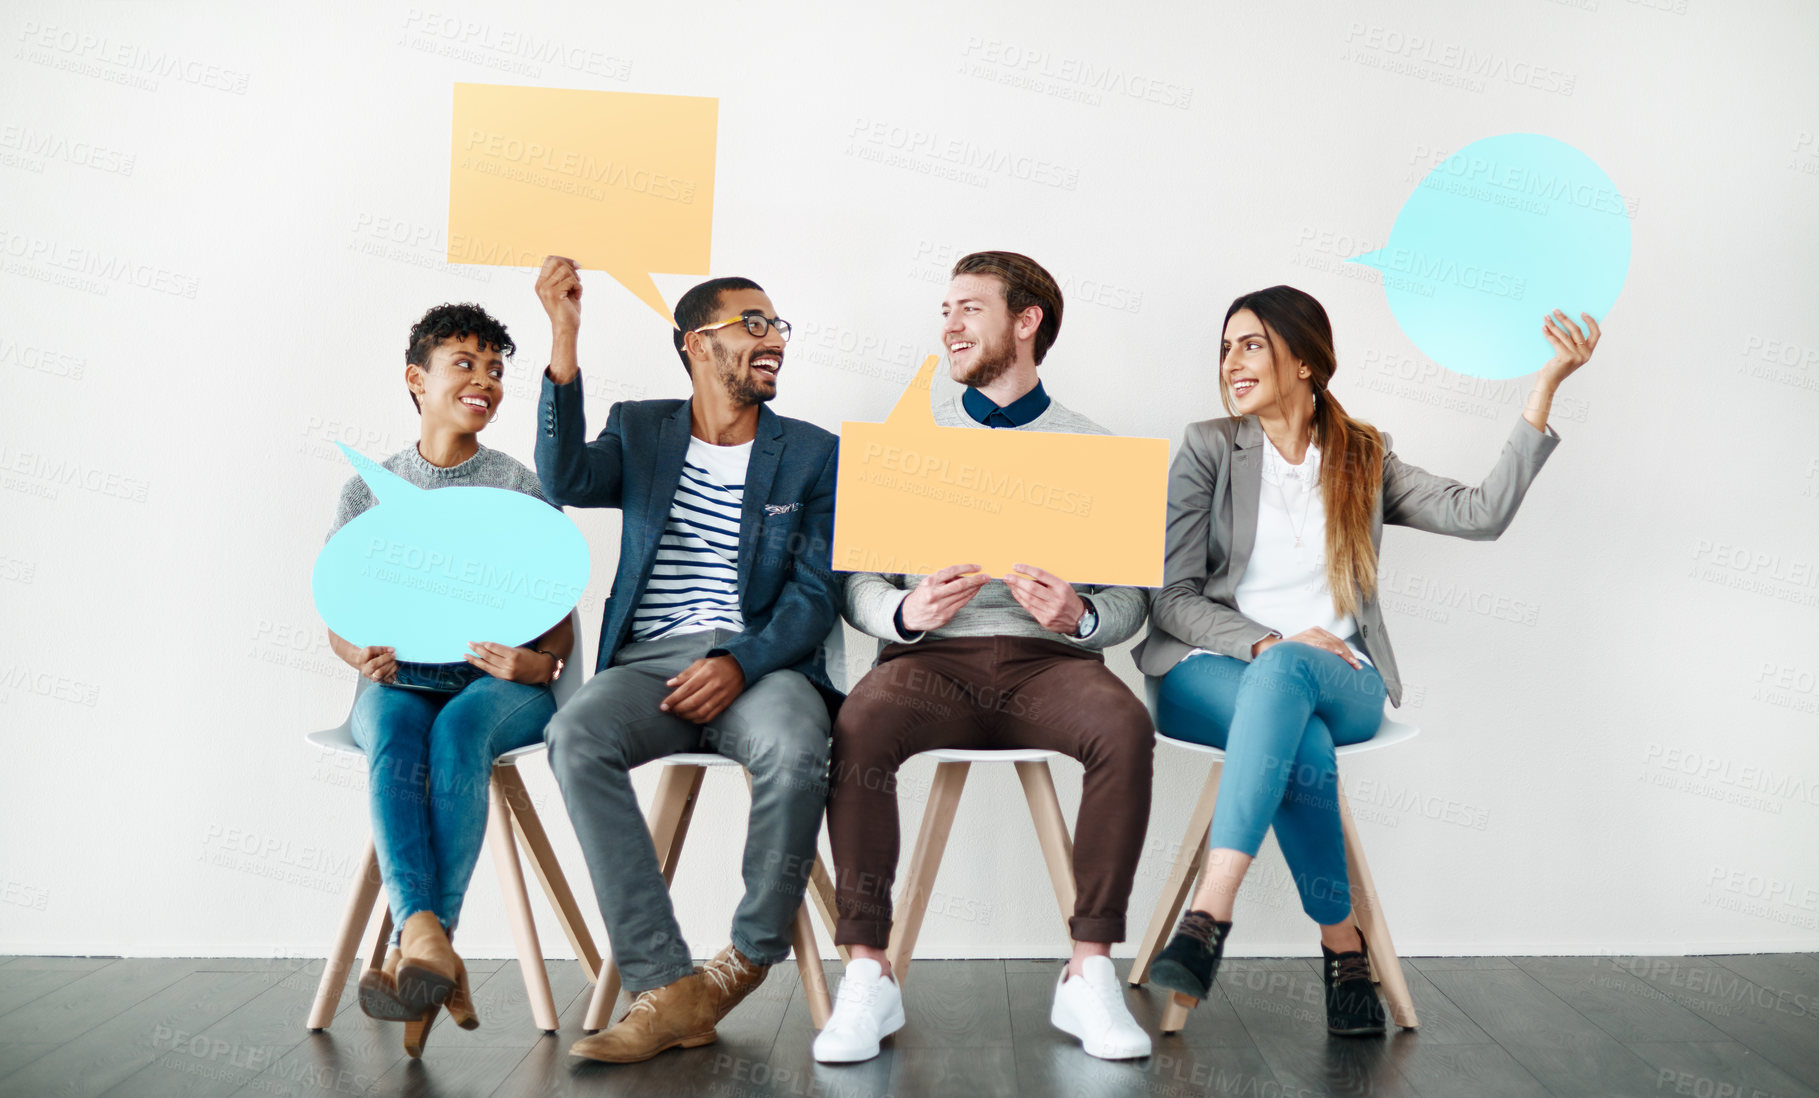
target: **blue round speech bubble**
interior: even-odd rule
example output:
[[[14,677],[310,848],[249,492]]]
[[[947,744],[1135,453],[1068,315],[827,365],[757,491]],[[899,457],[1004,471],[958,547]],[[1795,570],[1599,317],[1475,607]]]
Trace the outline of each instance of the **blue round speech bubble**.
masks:
[[[1556,352],[1542,334],[1542,316],[1558,308],[1583,327],[1580,311],[1601,320],[1616,299],[1626,277],[1632,246],[1628,210],[1615,185],[1591,159],[1571,145],[1540,134],[1505,134],[1479,140],[1458,151],[1428,173],[1403,206],[1386,247],[1348,260],[1380,270],[1386,297],[1404,332],[1434,361],[1458,373],[1490,379],[1514,378],[1534,372]]]
[[[465,486],[423,490],[345,445],[337,443],[379,502],[340,528],[318,554],[312,574],[312,592],[319,614],[332,630],[356,646],[390,645],[401,662],[449,663],[463,660],[469,642],[485,641],[515,646],[533,640],[560,622],[579,601],[591,572],[587,541],[567,514],[532,496],[507,489]]]

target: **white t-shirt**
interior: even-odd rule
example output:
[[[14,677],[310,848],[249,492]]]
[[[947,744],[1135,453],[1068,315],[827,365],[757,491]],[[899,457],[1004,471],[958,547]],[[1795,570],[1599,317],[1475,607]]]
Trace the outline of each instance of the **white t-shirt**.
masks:
[[[743,630],[737,574],[744,482],[753,443],[721,447],[691,436],[684,465],[647,585],[633,616],[631,640],[637,642],[714,629]]]
[[[1311,627],[1319,627],[1346,641],[1347,647],[1363,664],[1372,662],[1353,639],[1358,627],[1352,615],[1335,613],[1326,574],[1324,505],[1318,481],[1320,452],[1311,440],[1300,466],[1291,464],[1265,436],[1256,537],[1248,563],[1234,594],[1240,613],[1288,637]],[[1197,648],[1187,655],[1206,652]]]

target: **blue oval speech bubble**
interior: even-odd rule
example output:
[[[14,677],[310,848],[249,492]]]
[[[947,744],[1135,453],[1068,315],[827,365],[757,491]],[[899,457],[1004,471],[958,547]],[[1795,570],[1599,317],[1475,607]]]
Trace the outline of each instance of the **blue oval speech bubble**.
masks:
[[[1401,209],[1386,247],[1347,260],[1380,270],[1387,300],[1405,333],[1434,361],[1458,373],[1490,379],[1515,378],[1535,371],[1555,353],[1541,332],[1543,315],[1558,307],[1583,328],[1580,311],[1602,320],[1626,280],[1632,237],[1626,205],[1614,184],[1592,160],[1573,146],[1544,135],[1518,133],[1489,137],[1468,145],[1429,172]]]
[[[565,513],[532,496],[508,489],[468,486],[423,490],[346,445],[337,443],[379,502],[337,530],[318,555],[312,573],[312,593],[319,615],[332,630],[356,646],[391,645],[399,661],[440,663],[461,662],[471,641],[486,641],[515,646],[533,640],[557,624],[580,600],[591,570],[586,538]]]

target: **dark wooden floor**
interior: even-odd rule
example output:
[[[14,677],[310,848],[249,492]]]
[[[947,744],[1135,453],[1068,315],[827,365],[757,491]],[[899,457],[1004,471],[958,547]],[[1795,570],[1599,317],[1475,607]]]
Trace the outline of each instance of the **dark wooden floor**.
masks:
[[[1226,962],[1218,995],[1195,1011],[1182,1035],[1159,1039],[1147,1061],[1108,1063],[1092,1059],[1047,1023],[1057,961],[918,961],[905,985],[908,1024],[873,1062],[845,1067],[816,1066],[810,1055],[811,1025],[793,965],[776,966],[766,983],[721,1025],[719,1044],[628,1066],[595,1065],[566,1055],[580,1031],[586,988],[574,962],[548,962],[564,1026],[555,1038],[534,1030],[516,963],[470,960],[483,1027],[473,1033],[438,1024],[421,1062],[402,1055],[399,1026],[367,1020],[347,994],[331,1031],[311,1036],[302,1026],[322,962],[215,959],[0,958],[0,1096],[109,1095],[123,1098],[383,1094],[490,1096],[549,1095],[707,1095],[725,1098],[959,1095],[1231,1095],[1284,1098],[1331,1094],[1450,1097],[1556,1095],[1722,1098],[1819,1098],[1819,954],[1676,958],[1417,958],[1404,964],[1423,1025],[1376,1040],[1327,1038],[1317,963],[1299,959]],[[1134,1013],[1154,1032],[1162,997],[1148,988],[1128,994]]]

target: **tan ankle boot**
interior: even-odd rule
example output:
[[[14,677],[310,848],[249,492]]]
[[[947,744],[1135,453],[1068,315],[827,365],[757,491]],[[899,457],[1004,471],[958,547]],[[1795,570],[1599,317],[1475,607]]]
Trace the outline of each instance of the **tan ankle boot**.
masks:
[[[455,991],[462,966],[459,957],[455,954],[441,925],[433,912],[419,911],[406,918],[401,930],[401,961],[395,976],[398,1000],[419,1015],[433,1006],[440,1006]]]
[[[570,1055],[611,1063],[630,1063],[646,1060],[671,1047],[695,1048],[717,1041],[713,1013],[714,995],[700,970],[668,985],[638,994],[624,1016],[610,1028],[573,1044]]]
[[[407,1021],[404,1026],[403,1047],[409,1057],[420,1058],[430,1029],[441,1010],[440,1006],[430,1006],[419,1016]]]
[[[398,947],[390,947],[382,968],[365,970],[361,975],[358,984],[358,998],[362,1011],[368,1016],[378,1020],[407,1021],[418,1017],[422,1011],[414,1010],[399,999],[396,977],[402,954]]]
[[[701,969],[711,998],[713,1020],[716,1024],[763,982],[769,970],[769,966],[755,964],[730,943]]]
[[[463,961],[457,956],[457,977],[456,988],[445,1001],[444,1006],[450,1017],[457,1025],[466,1030],[477,1029],[480,1023],[473,1006],[468,974]],[[446,933],[452,949],[453,930]]]

